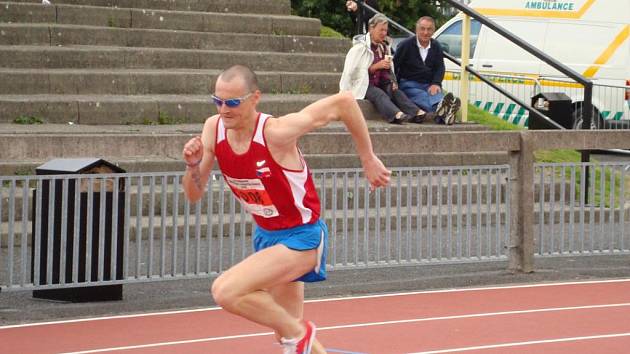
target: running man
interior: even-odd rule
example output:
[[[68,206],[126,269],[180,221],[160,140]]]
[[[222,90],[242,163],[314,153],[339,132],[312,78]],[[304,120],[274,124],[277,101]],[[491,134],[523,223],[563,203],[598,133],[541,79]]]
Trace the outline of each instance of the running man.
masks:
[[[340,93],[317,101],[299,112],[276,118],[257,112],[257,106],[261,97],[255,73],[245,66],[235,65],[222,72],[218,78],[212,98],[218,109],[218,114],[206,119],[201,137],[191,138],[183,148],[183,158],[187,166],[183,182],[185,193],[190,201],[195,202],[201,199],[216,157],[225,180],[244,208],[251,213],[257,225],[253,237],[255,253],[221,274],[213,283],[211,291],[216,303],[228,311],[274,330],[286,353],[325,353],[324,347],[315,340],[316,327],[311,323],[302,319],[305,282],[321,281],[326,279],[325,263],[327,236],[326,224],[319,219],[320,204],[311,175],[297,146],[299,137],[334,120],[341,120],[352,136],[366,176],[373,189],[389,183],[391,173],[374,153],[363,115],[351,93]]]

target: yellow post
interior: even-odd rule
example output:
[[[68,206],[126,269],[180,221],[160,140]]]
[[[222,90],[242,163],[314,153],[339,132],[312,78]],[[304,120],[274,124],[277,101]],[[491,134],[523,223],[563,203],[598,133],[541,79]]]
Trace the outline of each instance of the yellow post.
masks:
[[[462,39],[461,54],[460,95],[461,102],[462,104],[460,109],[462,122],[467,122],[468,107],[469,87],[468,83],[469,81],[469,75],[465,68],[469,65],[470,49],[470,17],[465,14],[462,23]]]

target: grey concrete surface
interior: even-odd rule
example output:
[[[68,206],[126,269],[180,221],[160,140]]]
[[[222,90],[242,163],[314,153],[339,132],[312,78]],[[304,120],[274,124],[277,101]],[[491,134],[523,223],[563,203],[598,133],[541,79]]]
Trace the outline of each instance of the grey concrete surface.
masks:
[[[215,113],[215,108],[207,95],[0,95],[0,122],[9,123],[21,116],[31,116],[39,118],[46,123],[61,124],[66,123],[86,125],[126,125],[130,124],[141,125],[147,125],[158,124],[162,121],[167,124],[202,123],[208,117]],[[273,112],[277,115],[282,115],[300,110],[309,104],[325,96],[313,94],[308,95],[272,94],[263,96],[258,108],[264,112]]]
[[[220,70],[176,69],[171,70],[139,69],[52,69],[48,70],[38,69],[0,69],[0,81],[6,83],[0,86],[0,95],[41,95],[45,94],[60,95],[148,95],[206,95],[208,99]],[[338,92],[339,73],[313,72],[294,73],[261,71],[257,73],[261,92],[272,94],[282,93],[287,94],[301,93],[306,94],[332,94]]]
[[[223,69],[236,62],[252,67],[257,71],[318,72],[340,73],[342,71],[344,54],[300,53],[249,52],[152,48],[106,47],[98,46],[62,47],[16,46],[0,46],[0,61],[5,68],[46,68],[50,69],[73,68],[96,69],[111,68],[130,69],[134,68],[155,69]]]
[[[299,17],[295,16],[270,14],[266,16],[261,16],[255,13],[250,14],[223,12],[218,13],[194,11],[177,11],[135,8],[124,8],[76,5],[58,5],[44,6],[40,4],[18,3],[3,3],[3,11],[0,15],[0,22],[23,23],[50,23],[88,25],[106,27],[129,28],[155,28],[207,32],[236,32],[315,36],[319,35],[321,25],[319,19]]]
[[[0,146],[6,154],[5,159],[19,159],[26,158],[37,159],[55,156],[59,158],[75,156],[89,156],[115,153],[119,156],[159,156],[180,157],[181,147],[193,134],[178,134],[174,135],[150,133],[151,134],[99,135],[82,134],[76,135],[67,134],[61,135],[25,135],[19,136],[3,135]],[[409,131],[400,133],[376,132],[371,134],[375,153],[416,153],[437,144],[437,141],[444,141],[442,152],[461,152],[468,145],[458,145],[448,146],[449,133],[422,133]],[[352,139],[347,132],[313,132],[302,137],[299,145],[304,153],[331,154],[355,154]],[[516,151],[518,147],[513,141],[519,138],[509,137],[491,132],[458,132],[456,136],[464,142],[475,139],[483,140],[477,142],[475,151],[484,152],[506,151],[510,148]],[[116,150],[112,152],[112,146],[117,146]]]
[[[6,2],[0,2],[0,6],[4,9],[0,14],[0,22],[4,22],[13,23],[18,22],[41,23],[55,23],[56,19],[56,9],[52,6],[43,6],[41,4],[35,4],[31,3],[27,4],[12,3]]]
[[[52,153],[60,148],[59,143],[71,134],[79,139],[74,142],[78,144],[81,139],[88,145],[93,145],[89,136],[113,137],[109,144],[102,145],[104,151],[93,151],[97,156],[117,164],[129,172],[170,171],[177,171],[182,169],[180,157],[178,153],[159,155],[154,151],[148,156],[145,151],[138,150],[134,147],[136,143],[141,144],[140,139],[128,146],[131,150],[111,149],[112,145],[121,147],[119,138],[140,134],[140,136],[169,135],[177,139],[166,143],[173,144],[174,152],[181,139],[200,133],[201,123],[189,124],[145,125],[95,125],[73,124],[38,124],[32,125],[0,124],[0,134],[9,140],[0,139],[3,148],[7,149],[0,157],[0,175],[27,174],[34,174],[34,169],[49,159],[62,157]],[[437,155],[429,151],[418,150],[411,153],[403,153],[387,149],[378,154],[389,166],[422,166],[431,165],[435,166],[506,163],[506,152],[495,152],[445,153]],[[482,131],[488,129],[474,124],[459,124],[448,127],[432,124],[416,124],[394,125],[385,122],[373,112],[365,111],[372,108],[361,103],[367,116],[373,118],[367,121],[369,130],[386,138],[387,133],[405,133],[455,131]],[[360,162],[354,153],[346,154],[339,152],[328,154],[318,151],[304,151],[307,162],[311,168],[327,168],[360,167]],[[346,131],[342,123],[334,122],[328,126],[319,130],[322,133],[341,133]],[[32,151],[23,143],[28,140],[36,142],[38,154],[29,155]],[[74,157],[86,155],[88,151],[75,144],[76,149],[72,154]],[[179,103],[173,102],[173,109],[179,109]],[[56,140],[51,136],[58,136],[60,140]],[[37,136],[47,136],[38,140]]]
[[[111,38],[113,33],[123,32],[126,39],[126,46],[143,47],[159,47],[191,49],[240,50],[247,48],[252,51],[277,52],[302,52],[337,53],[344,52],[350,47],[350,40],[325,38],[314,36],[276,35],[237,33],[212,33],[160,30],[123,30],[113,29],[111,30],[101,30],[97,32],[101,37]],[[58,35],[51,38],[53,44],[62,45],[83,44],[101,44],[95,40],[91,43],[89,38],[83,32],[77,33],[75,27],[73,32],[64,29],[66,36],[62,38]],[[63,32],[58,28],[50,28],[57,34]]]
[[[47,46],[96,45],[190,49],[227,50],[241,50],[247,48],[252,51],[277,52],[307,52],[336,53],[345,52],[350,46],[350,41],[345,39],[326,38],[315,36],[280,35],[258,33],[238,33],[200,32],[183,30],[163,29],[147,29],[104,27],[99,27],[92,25],[77,25],[18,23],[0,23],[0,45],[43,45]]]
[[[495,153],[469,153],[465,154],[459,153],[429,154],[407,154],[385,153],[378,155],[387,167],[438,166],[487,165],[503,164],[507,162],[507,157],[504,153],[499,152]],[[98,155],[102,158],[119,166],[128,172],[149,172],[180,171],[184,168],[180,158],[167,156],[161,157],[139,156],[119,157],[121,156]],[[310,168],[315,169],[344,168],[360,168],[361,164],[356,154],[305,154],[304,156]],[[35,168],[54,157],[46,159],[25,159],[17,161],[8,161],[0,160],[0,175],[14,175],[35,174]]]
[[[183,11],[220,12],[243,13],[262,13],[284,15],[289,15],[291,9],[289,0],[258,0],[254,1],[244,0],[55,0],[54,4],[82,5],[108,7],[123,8],[130,8]],[[42,4],[40,0],[13,0],[10,2]]]
[[[95,125],[43,124],[26,125],[22,124],[0,123],[0,134],[18,135],[23,134],[123,134],[197,134],[201,132],[202,123],[187,123],[168,125]],[[454,131],[490,131],[487,127],[472,123],[464,123],[446,127],[444,125],[430,124],[406,124],[400,125],[394,124],[390,124],[381,119],[366,120],[369,131],[374,132],[408,132],[412,131],[421,132],[441,132],[448,128]],[[329,132],[343,132],[347,130],[342,122],[331,122],[330,124],[317,130],[322,133]],[[366,102],[359,102],[361,107]]]
[[[38,129],[45,129],[52,124],[109,125],[148,125],[163,123],[175,125],[190,123],[202,123],[208,117],[216,113],[215,107],[209,100],[209,95],[190,95],[186,94],[172,95],[99,95],[44,94],[40,95],[0,95],[0,123],[10,124],[21,116],[31,116],[41,119],[45,124]],[[326,96],[321,94],[292,94],[264,94],[258,107],[261,112],[272,112],[276,117],[300,110],[309,104]],[[474,131],[486,129],[473,123],[446,126],[431,124],[416,125],[410,124],[403,131],[453,131]],[[360,100],[359,104],[367,121],[380,121],[384,120],[369,101]],[[306,78],[303,82],[299,73],[292,84],[300,85],[311,80]],[[129,88],[124,81],[119,83],[111,83],[113,87],[120,86]],[[79,78],[77,85],[82,86],[91,84]],[[49,77],[49,84],[56,85],[55,77]],[[104,106],[114,107],[115,111],[109,112]],[[20,87],[19,82],[8,86]],[[159,131],[163,128],[153,127],[154,131]],[[7,77],[15,77],[11,73]],[[131,86],[135,83],[127,81]]]

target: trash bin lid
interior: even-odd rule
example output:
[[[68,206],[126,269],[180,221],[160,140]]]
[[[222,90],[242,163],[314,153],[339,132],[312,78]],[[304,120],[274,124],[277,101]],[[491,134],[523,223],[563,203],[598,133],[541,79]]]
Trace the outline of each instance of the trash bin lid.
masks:
[[[535,100],[538,98],[544,98],[548,101],[571,101],[571,99],[569,96],[562,92],[542,92],[533,96],[532,99]]]
[[[65,158],[61,159],[53,159],[36,168],[36,174],[64,174],[81,173],[98,166],[106,166],[115,173],[123,173],[125,171],[119,167],[109,162],[99,158]]]

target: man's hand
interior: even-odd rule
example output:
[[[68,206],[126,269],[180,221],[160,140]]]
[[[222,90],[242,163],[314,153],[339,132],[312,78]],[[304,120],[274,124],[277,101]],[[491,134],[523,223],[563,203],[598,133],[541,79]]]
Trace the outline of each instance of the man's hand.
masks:
[[[188,166],[198,165],[201,161],[203,157],[203,144],[200,136],[196,136],[188,141],[185,145],[182,153],[183,155],[183,159]]]
[[[430,95],[434,95],[441,91],[441,87],[438,85],[437,85],[434,84],[429,87],[428,92]]]
[[[389,184],[391,173],[391,171],[387,169],[381,161],[376,155],[372,155],[370,158],[362,162],[363,167],[366,178],[370,184],[370,189],[374,190],[379,187]]]
[[[347,11],[349,11],[353,12],[357,11],[358,7],[358,6],[355,1],[349,0],[350,1],[346,1],[346,5]]]

